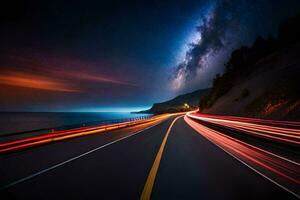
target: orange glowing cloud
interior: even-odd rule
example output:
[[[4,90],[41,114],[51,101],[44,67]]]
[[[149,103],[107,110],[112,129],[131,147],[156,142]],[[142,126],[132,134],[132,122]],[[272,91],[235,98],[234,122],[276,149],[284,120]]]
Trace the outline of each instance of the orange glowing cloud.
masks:
[[[4,73],[0,74],[0,84],[19,87],[29,88],[43,90],[59,92],[78,92],[80,91],[76,89],[61,81],[53,79],[51,79],[47,77],[39,75],[34,75],[26,73],[10,72],[6,72],[8,73]]]
[[[89,63],[83,62],[77,59],[71,59],[71,60],[63,58],[52,57],[45,59],[48,61],[41,60],[40,57],[28,57],[9,55],[8,58],[8,63],[13,63],[8,66],[0,66],[0,74],[8,74],[6,75],[0,75],[1,77],[0,84],[15,85],[13,86],[27,87],[26,84],[32,88],[41,89],[54,87],[58,91],[73,91],[74,89],[69,87],[71,86],[69,85],[79,87],[83,91],[84,89],[82,84],[83,82],[87,83],[88,82],[97,84],[98,83],[102,83],[134,87],[138,87],[138,85],[134,83],[131,83],[123,79],[125,77],[121,73],[121,77],[114,73],[109,75],[99,71],[95,69],[102,68],[98,66],[96,67],[94,63]],[[45,87],[41,88],[35,83],[31,83],[36,80],[42,81]],[[19,80],[10,80],[13,78],[17,78]],[[56,86],[62,87],[58,89]]]
[[[70,78],[83,80],[93,82],[98,82],[115,84],[122,85],[132,86],[136,87],[138,85],[135,85],[135,84],[120,80],[111,77],[98,74],[94,74],[78,71],[59,71],[60,75],[63,75]]]

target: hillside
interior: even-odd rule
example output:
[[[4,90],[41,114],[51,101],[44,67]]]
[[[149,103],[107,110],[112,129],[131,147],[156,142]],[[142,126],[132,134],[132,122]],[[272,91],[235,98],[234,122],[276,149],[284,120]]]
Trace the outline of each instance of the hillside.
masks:
[[[224,75],[217,75],[213,82],[213,86],[210,92],[204,97],[202,97],[199,105],[201,112],[210,114],[242,116],[273,119],[292,120],[298,121],[300,117],[300,47],[299,29],[300,25],[300,14],[298,16],[287,21],[280,26],[277,40],[270,36],[267,40],[259,37],[251,47],[242,47],[233,52],[230,59],[226,65],[226,69]]]
[[[199,101],[199,97],[200,97],[207,94],[209,90],[210,89],[202,89],[193,92],[181,95],[178,96],[171,100],[160,103],[155,103],[149,110],[143,111],[141,112],[144,113],[148,113],[155,114],[166,113],[179,112],[184,111],[197,109],[198,107]]]

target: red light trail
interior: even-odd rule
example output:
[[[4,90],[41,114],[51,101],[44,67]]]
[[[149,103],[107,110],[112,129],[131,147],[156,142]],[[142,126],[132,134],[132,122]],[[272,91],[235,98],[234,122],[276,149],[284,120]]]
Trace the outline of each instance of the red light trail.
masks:
[[[255,120],[244,118],[212,116],[199,114],[200,113],[190,112],[184,118],[187,123],[194,129],[203,136],[222,149],[226,152],[240,161],[252,169],[279,186],[299,197],[300,193],[300,164],[297,162],[269,151],[227,135],[224,133],[207,127],[197,122],[197,121],[202,121],[209,122],[213,124],[221,125],[230,129],[241,130],[258,137],[270,139],[294,145],[299,145],[300,130],[296,129],[276,127],[266,126],[268,125],[255,124],[252,122],[262,122],[259,120]],[[270,123],[283,125],[283,122],[273,121]],[[297,122],[289,124],[297,125]],[[265,124],[267,120],[263,120]],[[241,119],[241,121],[237,120]]]
[[[231,128],[232,129],[244,131],[248,134],[269,139],[274,141],[283,142],[295,145],[300,145],[300,129],[285,128],[269,126],[270,125],[255,124],[262,121],[258,119],[242,118],[219,116],[213,116],[205,115],[197,113],[188,113],[188,116],[195,119],[220,125]],[[273,124],[279,124],[283,126],[284,122],[274,121],[269,121]],[[291,122],[285,125],[290,127]],[[293,126],[298,124],[298,122],[294,122]],[[265,124],[267,120],[262,120]]]
[[[12,141],[1,143],[0,144],[0,153],[5,153],[18,150],[27,148],[39,145],[57,141],[76,137],[82,136],[99,133],[107,131],[112,130],[118,129],[135,125],[139,125],[142,124],[146,125],[149,123],[156,122],[160,120],[162,120],[170,116],[171,115],[160,115],[162,116],[149,117],[151,118],[139,120],[119,123],[114,124],[104,125],[94,127],[90,127],[80,128],[68,130],[59,131],[52,133],[50,133],[39,136],[32,137],[24,139],[20,139]]]

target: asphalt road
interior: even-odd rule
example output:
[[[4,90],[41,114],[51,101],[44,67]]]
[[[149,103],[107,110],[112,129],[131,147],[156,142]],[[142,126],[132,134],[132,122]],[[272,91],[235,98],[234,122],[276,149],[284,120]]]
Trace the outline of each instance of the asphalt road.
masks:
[[[203,137],[186,124],[182,117],[174,126],[172,132],[169,136],[165,151],[160,164],[160,168],[158,172],[152,196],[153,199],[226,199],[230,200],[235,199],[266,199],[296,199],[295,197],[268,180],[258,174],[225,152]]]
[[[45,145],[6,155],[0,156],[0,188],[9,184],[11,186],[0,191],[1,199],[133,199],[139,199],[145,185],[148,175],[169,127],[175,117],[171,118],[155,126],[151,127],[136,134],[134,131],[122,132],[114,131],[110,133],[81,137]],[[181,117],[171,129],[164,149],[152,192],[151,199],[286,199],[296,199],[291,194],[261,176],[226,153],[199,134],[186,124]]]

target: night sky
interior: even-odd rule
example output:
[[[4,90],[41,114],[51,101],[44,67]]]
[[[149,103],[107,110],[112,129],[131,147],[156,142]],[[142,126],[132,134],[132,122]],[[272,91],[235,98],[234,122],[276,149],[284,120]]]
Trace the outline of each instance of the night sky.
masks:
[[[228,58],[232,50],[242,45],[250,45],[258,35],[267,36],[275,33],[281,21],[296,14],[300,9],[300,0],[269,1],[243,0],[239,1],[231,0],[204,0],[124,1],[87,1],[12,1],[7,5],[1,5],[0,40],[0,111],[128,111],[144,109],[151,106],[154,102],[166,100],[179,94],[211,86],[212,79],[216,73],[222,72],[224,64]]]

